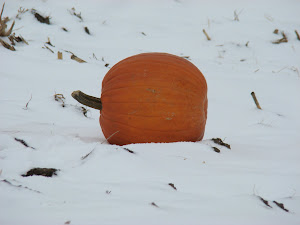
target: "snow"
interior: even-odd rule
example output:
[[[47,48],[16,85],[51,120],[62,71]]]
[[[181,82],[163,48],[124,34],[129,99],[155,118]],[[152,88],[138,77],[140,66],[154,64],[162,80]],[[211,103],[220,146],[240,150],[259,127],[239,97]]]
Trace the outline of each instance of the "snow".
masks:
[[[300,219],[300,150],[300,100],[300,44],[293,30],[300,32],[299,12],[300,2],[292,0],[284,1],[198,1],[187,0],[139,1],[135,0],[117,1],[71,0],[67,1],[51,0],[7,0],[3,15],[16,20],[14,32],[27,40],[29,45],[17,43],[15,52],[0,47],[0,225],[32,224],[56,225],[68,222],[73,225],[112,224],[179,224],[264,224],[300,224]],[[86,119],[80,110],[80,105],[69,95],[75,90],[81,90],[91,95],[100,96],[102,80],[109,68],[124,58],[142,52],[166,52],[181,56],[190,56],[191,61],[205,74],[208,85],[208,118],[204,140],[196,143],[163,143],[135,144],[122,146],[136,152],[132,154],[119,146],[109,145],[105,140],[98,122],[99,112],[90,108]],[[50,178],[41,176],[24,177],[20,176],[35,167],[58,168],[58,175]],[[39,23],[29,11],[21,15],[21,19],[15,18],[20,7],[37,10],[40,14],[51,17],[50,25]],[[289,41],[276,45],[271,42],[280,38],[281,34],[272,34],[275,28],[285,32]],[[231,145],[231,150],[213,143],[210,139],[219,137]],[[54,100],[54,93],[64,94],[66,107],[61,107],[61,103]],[[254,90],[263,110],[257,110],[250,94]],[[70,51],[87,62],[82,64],[70,59],[71,54],[63,50]],[[42,48],[49,38],[54,47],[49,46],[56,54]],[[83,21],[69,13],[72,7],[82,16]],[[275,205],[273,201],[282,202],[289,212],[284,211]],[[13,138],[25,140],[31,148],[27,148]],[[267,207],[258,197],[268,200],[272,208]],[[57,60],[57,51],[63,52],[63,60]],[[208,42],[203,33],[204,28],[212,40]],[[240,21],[233,21],[235,9]],[[84,33],[85,25],[89,28],[91,35]],[[214,152],[212,146],[220,148],[221,153]],[[173,183],[178,190],[172,188],[168,183]],[[69,32],[62,31],[62,27],[68,28]],[[158,207],[152,206],[153,201]],[[24,109],[28,101],[28,108]]]

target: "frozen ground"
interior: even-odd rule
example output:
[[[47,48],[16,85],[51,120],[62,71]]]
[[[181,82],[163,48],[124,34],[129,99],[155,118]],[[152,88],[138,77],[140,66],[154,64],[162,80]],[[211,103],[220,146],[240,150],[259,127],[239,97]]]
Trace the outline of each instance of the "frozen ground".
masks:
[[[299,18],[300,2],[295,0],[281,1],[219,1],[165,0],[161,1],[57,0],[7,0],[3,16],[8,16],[16,21],[14,32],[27,40],[29,45],[17,43],[15,52],[0,47],[0,225],[58,225],[68,223],[73,225],[128,224],[160,225],[233,224],[265,225],[286,224],[300,224],[300,100],[300,43],[293,30],[300,32],[300,22]],[[154,51],[186,56],[204,73],[208,84],[208,118],[204,140],[196,143],[142,144],[124,146],[136,153],[132,154],[117,146],[110,145],[105,141],[98,123],[99,112],[89,108],[86,119],[80,110],[80,105],[71,98],[71,92],[78,89],[95,96],[100,96],[102,79],[111,66],[130,55]],[[57,175],[51,178],[41,176],[21,177],[33,167],[59,168]],[[37,21],[30,10],[16,17],[19,7],[37,10],[40,14],[51,17],[51,26]],[[215,137],[221,138],[231,145],[231,150],[213,143],[210,139]],[[66,107],[61,107],[61,103],[54,100],[54,93],[64,94]],[[263,110],[257,110],[250,94],[254,90]],[[272,45],[272,41],[282,38],[281,31],[285,32],[289,42]],[[87,62],[82,64],[70,59],[71,54],[64,50],[70,51]],[[55,47],[47,45],[55,54],[43,48],[48,37]],[[83,21],[70,13],[72,6],[82,16]],[[34,148],[27,148],[14,138],[21,139]],[[273,201],[283,203],[288,212],[278,207]],[[63,52],[63,60],[57,60],[57,51]],[[204,28],[212,40],[208,41],[203,33]],[[260,197],[268,201],[272,208],[266,206]],[[220,148],[221,153],[214,152],[212,146]],[[84,32],[85,25],[89,29],[91,36]],[[239,21],[234,21],[235,9],[238,15]],[[172,188],[168,183],[173,183],[178,190]],[[272,32],[279,28],[278,36]],[[91,151],[87,158],[81,159]],[[69,32],[62,31],[64,26]],[[4,1],[0,0],[1,7]]]

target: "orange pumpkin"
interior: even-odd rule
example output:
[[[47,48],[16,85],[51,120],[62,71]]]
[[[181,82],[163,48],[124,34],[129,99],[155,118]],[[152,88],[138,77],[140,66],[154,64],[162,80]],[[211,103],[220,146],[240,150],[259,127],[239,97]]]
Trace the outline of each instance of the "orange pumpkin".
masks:
[[[72,96],[80,102],[84,104],[100,110],[100,124],[104,135],[111,144],[123,145],[134,143],[165,142],[194,141],[202,140],[204,134],[207,115],[207,85],[204,77],[197,67],[185,59],[174,55],[163,53],[144,53],[138,55],[132,56],[121,61],[111,68],[103,79],[101,99],[86,95],[79,91],[73,92]]]

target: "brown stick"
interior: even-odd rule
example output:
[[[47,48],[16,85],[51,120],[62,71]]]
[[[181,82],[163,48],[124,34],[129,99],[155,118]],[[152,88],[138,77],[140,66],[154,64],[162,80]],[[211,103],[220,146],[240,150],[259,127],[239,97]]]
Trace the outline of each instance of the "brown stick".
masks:
[[[251,95],[257,107],[257,108],[261,110],[262,108],[260,106],[258,101],[254,92],[251,92]]]
[[[296,35],[298,40],[300,41],[300,36],[298,32],[297,31],[296,29],[295,31]]]
[[[73,98],[82,104],[90,107],[95,109],[102,110],[102,103],[100,98],[98,98],[91,96],[87,95],[84,93],[78,90],[76,91],[75,91],[71,94]]]
[[[211,39],[205,30],[206,29],[203,29],[203,33],[204,33],[208,41],[212,40]]]
[[[80,63],[86,63],[86,61],[80,58],[73,54],[71,57],[71,59],[72,59]]]

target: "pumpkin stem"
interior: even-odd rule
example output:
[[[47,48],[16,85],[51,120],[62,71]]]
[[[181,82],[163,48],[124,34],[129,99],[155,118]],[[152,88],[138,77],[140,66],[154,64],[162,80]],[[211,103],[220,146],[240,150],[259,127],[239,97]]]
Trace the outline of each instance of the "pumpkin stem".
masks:
[[[73,98],[82,104],[95,109],[102,110],[102,103],[100,98],[95,98],[97,97],[90,96],[78,90],[76,91],[75,91],[71,94]]]

